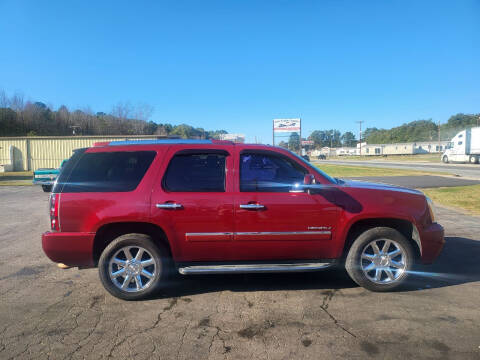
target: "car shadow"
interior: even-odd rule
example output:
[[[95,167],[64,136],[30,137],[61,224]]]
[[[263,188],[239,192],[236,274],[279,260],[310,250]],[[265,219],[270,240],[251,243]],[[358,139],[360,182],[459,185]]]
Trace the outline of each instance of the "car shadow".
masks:
[[[332,268],[316,272],[290,273],[276,273],[209,275],[192,275],[188,276],[178,275],[173,276],[168,285],[150,299],[178,297],[193,295],[212,292],[226,291],[243,292],[268,291],[295,290],[305,290],[342,289],[358,287],[348,276],[345,270]]]
[[[332,268],[317,272],[293,273],[214,275],[194,275],[188,276],[174,275],[167,286],[149,300],[187,296],[212,292],[226,291],[245,292],[295,290],[321,290],[344,289],[359,287],[349,277],[345,270],[341,268]],[[407,285],[399,291],[406,292],[457,285],[465,283],[480,281],[480,241],[459,237],[446,237],[443,251],[433,265],[417,265]]]
[[[480,240],[475,240],[463,237],[445,237],[445,245],[440,255],[432,265],[417,265],[411,279],[405,291],[414,291],[422,289],[434,288],[438,288],[480,281]]]

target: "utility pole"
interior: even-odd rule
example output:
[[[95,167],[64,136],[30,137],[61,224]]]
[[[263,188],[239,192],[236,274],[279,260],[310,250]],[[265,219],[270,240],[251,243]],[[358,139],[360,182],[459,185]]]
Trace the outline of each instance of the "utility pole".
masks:
[[[440,121],[438,121],[438,126],[437,124],[438,132],[438,144],[440,150],[441,140],[441,136]]]
[[[356,123],[359,123],[359,135],[360,151],[360,157],[362,154],[362,123],[365,121],[356,121]]]

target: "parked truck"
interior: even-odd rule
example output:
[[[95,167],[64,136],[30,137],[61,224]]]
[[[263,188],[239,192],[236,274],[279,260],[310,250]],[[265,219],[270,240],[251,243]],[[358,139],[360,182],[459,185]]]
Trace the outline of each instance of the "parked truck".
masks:
[[[468,162],[472,164],[478,164],[480,159],[480,127],[475,127],[461,131],[455,135],[447,146],[445,151],[442,155],[442,160],[444,163],[455,162]]]

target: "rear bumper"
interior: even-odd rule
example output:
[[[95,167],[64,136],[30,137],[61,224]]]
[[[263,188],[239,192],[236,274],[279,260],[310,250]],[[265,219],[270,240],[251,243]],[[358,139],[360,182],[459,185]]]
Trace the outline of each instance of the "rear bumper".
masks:
[[[438,256],[443,248],[445,242],[444,237],[444,229],[440,224],[434,223],[423,229],[421,234],[422,254],[421,258],[423,264],[431,264]]]
[[[45,253],[52,261],[59,263],[63,263],[70,266],[89,267],[94,267],[93,254],[93,245],[95,233],[76,233],[54,232],[47,232],[42,235],[42,246]]]
[[[47,180],[40,180],[42,179],[36,180],[34,178],[33,183],[35,185],[53,185],[55,182],[55,180],[45,179]]]

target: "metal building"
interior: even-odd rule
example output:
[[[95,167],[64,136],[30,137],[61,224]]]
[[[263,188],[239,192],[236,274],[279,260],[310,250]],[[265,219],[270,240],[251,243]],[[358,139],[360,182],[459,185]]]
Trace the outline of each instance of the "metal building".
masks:
[[[4,166],[5,170],[14,171],[33,171],[39,168],[55,168],[59,167],[62,160],[70,158],[74,149],[90,147],[96,142],[120,140],[151,139],[166,138],[158,135],[138,136],[77,136],[41,137],[0,137],[0,166]]]

